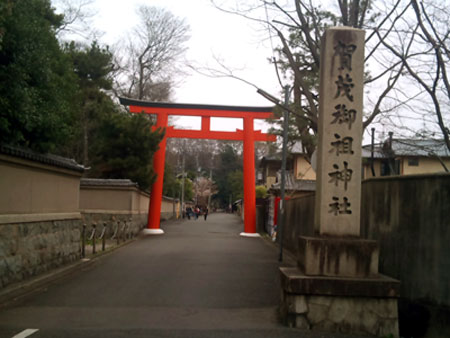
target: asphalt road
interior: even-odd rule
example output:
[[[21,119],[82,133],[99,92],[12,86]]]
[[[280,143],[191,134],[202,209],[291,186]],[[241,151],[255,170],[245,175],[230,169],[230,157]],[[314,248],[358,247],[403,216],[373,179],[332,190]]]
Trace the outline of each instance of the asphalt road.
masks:
[[[244,238],[239,236],[243,225],[237,216],[225,214],[211,214],[206,222],[202,219],[162,223],[165,235],[144,237],[111,253],[100,258],[88,268],[76,272],[68,278],[49,285],[44,289],[0,311],[0,338],[23,337],[30,333],[30,338],[57,337],[80,338],[155,337],[312,337],[310,333],[284,327],[278,323],[276,313],[279,295],[277,249],[270,243],[260,238]],[[34,333],[27,329],[38,329]],[[323,337],[314,333],[314,337]]]

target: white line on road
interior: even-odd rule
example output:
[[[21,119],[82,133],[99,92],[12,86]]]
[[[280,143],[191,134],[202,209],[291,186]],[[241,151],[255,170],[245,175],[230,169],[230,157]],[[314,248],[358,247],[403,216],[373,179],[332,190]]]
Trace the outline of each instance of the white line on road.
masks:
[[[40,330],[38,329],[27,329],[19,333],[12,337],[13,338],[25,338],[33,334],[38,331]]]

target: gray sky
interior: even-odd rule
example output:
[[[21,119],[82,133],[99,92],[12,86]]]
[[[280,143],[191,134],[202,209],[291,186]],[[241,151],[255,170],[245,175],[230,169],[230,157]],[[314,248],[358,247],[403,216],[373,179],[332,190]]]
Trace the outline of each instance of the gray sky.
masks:
[[[129,32],[138,21],[136,10],[139,5],[153,6],[166,8],[176,16],[185,19],[191,29],[191,37],[187,44],[186,61],[195,65],[214,68],[220,68],[216,60],[218,59],[238,76],[275,95],[279,95],[279,86],[273,66],[267,60],[272,56],[272,49],[267,38],[267,33],[260,25],[252,23],[245,19],[224,13],[213,7],[209,0],[126,0],[94,0],[90,8],[95,14],[91,19],[93,27],[102,33],[99,39],[101,43],[112,45]],[[250,106],[268,106],[273,105],[257,93],[255,88],[238,80],[229,78],[211,78],[197,73],[185,66],[186,75],[179,78],[179,82],[172,101],[179,103],[191,103]],[[217,120],[212,122],[212,129],[234,130],[235,127],[242,128],[242,124],[235,120],[228,124]],[[193,121],[185,120],[188,125],[194,125]]]

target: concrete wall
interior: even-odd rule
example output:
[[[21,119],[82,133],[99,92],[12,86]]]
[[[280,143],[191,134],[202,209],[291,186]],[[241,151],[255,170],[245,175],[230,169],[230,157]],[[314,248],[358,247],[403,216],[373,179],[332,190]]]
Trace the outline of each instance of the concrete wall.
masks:
[[[149,194],[138,189],[134,182],[127,180],[103,180],[97,179],[91,180],[87,179],[83,179],[80,189],[80,207],[84,221],[87,224],[94,222],[106,222],[110,225],[113,216],[115,221],[132,221],[132,233],[136,234],[147,225],[148,211],[150,198]],[[179,201],[175,199],[175,214],[174,211],[174,200],[171,198],[163,197],[161,208],[161,221],[167,220],[178,216]]]
[[[95,180],[99,184],[92,183],[86,184],[87,180],[83,180],[80,189],[80,208],[83,218],[83,222],[89,226],[92,222],[101,223],[106,222],[108,226],[108,233],[113,232],[117,221],[131,221],[131,232],[135,235],[146,225],[149,199],[149,195],[139,190],[130,180],[128,185],[119,185],[112,180]]]
[[[45,164],[16,157],[0,154],[0,198],[0,224],[7,223],[10,218],[16,222],[20,220],[30,221],[35,220],[52,220],[56,217],[61,218],[71,219],[80,217],[78,208],[80,172]]]
[[[81,216],[78,208],[79,184],[82,171],[51,164],[45,164],[55,162],[45,157],[28,152],[16,151],[20,156],[0,154],[0,289],[10,284],[49,270],[80,258],[80,220]],[[39,159],[30,160],[26,157]]]
[[[179,209],[180,207],[179,202],[176,198],[175,200],[171,198],[167,197],[163,197],[161,208],[161,220],[168,220],[174,218],[179,218]],[[148,204],[147,207],[148,209]]]

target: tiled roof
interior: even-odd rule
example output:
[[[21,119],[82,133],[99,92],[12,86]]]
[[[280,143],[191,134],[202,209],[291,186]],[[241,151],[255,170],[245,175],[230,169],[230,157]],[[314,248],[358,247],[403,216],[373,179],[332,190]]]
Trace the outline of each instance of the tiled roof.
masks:
[[[139,185],[129,179],[110,179],[88,178],[82,178],[80,184],[82,186],[113,186],[129,187],[131,186],[136,187]]]
[[[444,140],[428,139],[430,140],[418,139],[392,139],[392,146],[393,156],[414,156],[427,157],[431,156],[450,157],[450,152],[445,143]],[[381,144],[375,144],[374,155],[375,158],[384,158],[389,157],[390,153],[389,140]],[[362,156],[367,158],[371,157],[371,145],[363,145]]]
[[[312,192],[316,190],[316,181],[314,180],[299,180],[295,179],[292,173],[293,172],[286,172],[286,175],[285,190],[290,191],[310,191]],[[281,186],[281,178],[279,177],[277,179],[277,183],[273,184],[271,188],[270,189],[276,190],[280,190]],[[277,176],[280,176],[279,174],[278,172]]]
[[[40,163],[54,166],[79,172],[84,172],[85,168],[74,160],[51,154],[43,154],[32,151],[33,150],[8,145],[0,144],[0,154],[2,154],[24,159],[29,160]]]

